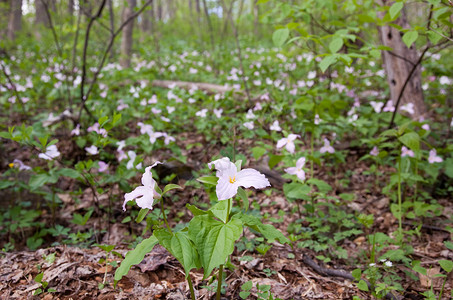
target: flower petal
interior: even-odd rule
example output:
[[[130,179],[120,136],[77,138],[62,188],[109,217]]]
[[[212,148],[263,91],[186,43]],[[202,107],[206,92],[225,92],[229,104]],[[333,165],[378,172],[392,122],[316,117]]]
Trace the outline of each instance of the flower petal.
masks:
[[[235,177],[235,182],[238,186],[242,186],[246,188],[253,187],[259,189],[264,188],[268,186],[270,186],[270,184],[267,178],[262,174],[256,170],[248,168],[249,169],[244,169],[237,173]]]
[[[306,162],[306,158],[305,157],[301,157],[297,160],[296,165],[296,167],[300,169],[304,166]]]
[[[290,168],[286,168],[285,171],[287,173],[291,175],[296,175],[297,171],[297,168],[295,167],[288,167]]]
[[[219,201],[224,200],[231,198],[237,194],[237,190],[239,185],[237,182],[233,183],[230,182],[229,177],[220,177],[217,183],[216,190],[216,194]]]
[[[124,197],[125,197],[125,200],[123,204],[123,209],[125,212],[126,208],[126,204],[127,202],[135,199],[146,194],[153,194],[153,192],[151,189],[151,188],[143,186],[139,186],[129,193],[126,193]]]
[[[153,206],[153,194],[145,194],[144,196],[136,199],[136,202],[139,207],[144,208],[153,209],[152,204]]]
[[[289,153],[293,154],[295,151],[295,145],[292,141],[290,143],[289,141],[286,145],[286,148]]]
[[[154,164],[146,168],[144,173],[142,176],[141,181],[144,187],[145,186],[150,187],[152,186],[154,190],[154,184],[156,183],[154,179],[152,177],[151,169],[157,165],[158,164],[163,164],[159,161],[156,161]]]
[[[284,138],[280,139],[277,143],[276,148],[281,148],[285,145],[287,144],[288,140],[287,138]]]

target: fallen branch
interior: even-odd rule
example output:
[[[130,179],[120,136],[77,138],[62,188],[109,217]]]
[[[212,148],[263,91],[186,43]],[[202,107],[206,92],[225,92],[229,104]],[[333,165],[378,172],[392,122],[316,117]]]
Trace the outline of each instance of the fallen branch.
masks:
[[[322,275],[326,275],[331,276],[344,278],[350,280],[354,282],[356,282],[355,278],[348,272],[343,270],[339,270],[324,268],[315,263],[311,258],[306,255],[303,255],[302,261],[313,269],[318,273]],[[385,295],[385,299],[398,300],[399,298],[391,293],[390,292]],[[370,290],[374,290],[374,288],[370,282],[366,280],[364,280]]]
[[[212,94],[217,93],[224,93],[229,91],[233,89],[232,88],[221,85],[216,84],[204,83],[191,82],[179,81],[159,80],[155,80],[152,82],[152,86],[157,87],[166,88],[170,88],[171,86],[175,86],[179,88],[186,89],[188,90],[194,87]]]

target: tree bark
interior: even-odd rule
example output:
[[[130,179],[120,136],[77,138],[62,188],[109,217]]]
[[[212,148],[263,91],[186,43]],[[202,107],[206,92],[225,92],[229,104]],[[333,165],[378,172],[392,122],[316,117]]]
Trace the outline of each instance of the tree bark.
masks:
[[[49,10],[49,12],[57,10],[56,9],[56,5],[54,0],[35,0],[35,24],[38,24],[37,25],[41,24],[47,27],[50,27],[50,21],[46,11],[46,3]],[[45,4],[42,2],[45,1]]]
[[[69,16],[72,18],[72,17],[74,13],[74,0],[69,0],[68,3],[67,11]]]
[[[132,50],[133,38],[133,34],[134,20],[131,20],[125,27],[122,33],[121,54],[120,61],[120,65],[124,68],[130,68]],[[124,7],[122,17],[122,22],[126,21],[130,17],[134,14],[134,9],[136,5],[136,0],[127,0],[127,6]]]
[[[383,50],[382,54],[390,90],[390,96],[394,105],[396,105],[399,97],[404,85],[408,81],[400,100],[399,109],[403,105],[410,103],[414,104],[414,113],[410,116],[414,119],[417,119],[426,113],[426,106],[424,102],[423,91],[421,85],[421,68],[419,64],[410,77],[412,70],[418,59],[418,55],[414,44],[407,48],[402,39],[402,33],[394,27],[386,25],[378,28],[380,39],[383,45],[393,49],[391,52]],[[409,28],[404,8],[402,8],[400,17],[394,22],[403,28]],[[378,4],[390,6],[394,1],[387,0],[377,0]]]
[[[16,38],[17,32],[21,30],[22,28],[22,0],[13,0],[12,2],[11,0],[11,5],[9,21],[8,26],[8,34],[7,34],[9,39],[13,40]]]

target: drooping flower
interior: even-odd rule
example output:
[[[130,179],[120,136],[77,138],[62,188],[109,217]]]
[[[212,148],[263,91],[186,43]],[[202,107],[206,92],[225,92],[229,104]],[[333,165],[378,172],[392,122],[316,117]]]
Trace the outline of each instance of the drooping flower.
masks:
[[[60,156],[60,151],[59,153],[58,149],[56,145],[51,145],[46,148],[46,152],[45,153],[41,153],[37,156],[40,158],[47,160],[52,160],[52,159],[57,157]]]
[[[379,155],[379,151],[377,146],[374,146],[372,150],[371,150],[369,154],[373,156],[377,156]]]
[[[219,178],[216,187],[216,194],[219,201],[229,199],[235,196],[239,187],[241,186],[247,188],[253,187],[257,189],[261,189],[270,186],[268,179],[262,174],[256,170],[250,168],[244,169],[238,172],[236,165],[230,161],[228,157],[224,157],[208,164],[209,168],[213,167],[217,170],[215,175]]]
[[[294,141],[301,135],[293,134],[289,134],[287,138],[283,138],[278,141],[276,146],[277,148],[278,149],[284,147],[282,146],[286,146],[287,151],[292,154],[295,150],[295,146]]]
[[[294,167],[286,168],[285,170],[288,174],[295,175],[302,181],[306,180],[305,179],[305,171],[303,170],[304,164],[305,166],[306,161],[305,157],[302,157],[298,159],[296,163],[296,167]]]
[[[108,170],[108,167],[109,165],[103,161],[99,161],[98,164],[99,165],[98,172],[104,172]]]
[[[432,164],[433,163],[437,162],[438,163],[443,162],[443,159],[439,156],[437,154],[436,149],[432,149],[431,151],[430,149],[429,155],[428,162]]]
[[[123,204],[123,211],[125,211],[127,202],[135,199],[138,206],[144,208],[152,209],[153,202],[155,197],[161,197],[155,190],[156,181],[152,177],[151,169],[162,162],[157,161],[153,165],[146,168],[144,173],[141,178],[142,186],[137,187],[132,191],[125,194],[125,200]]]
[[[324,146],[320,148],[320,153],[326,153],[324,152],[333,153],[335,152],[335,149],[330,145],[330,141],[329,140],[325,138],[324,141]]]
[[[20,171],[25,170],[29,170],[33,169],[29,166],[24,164],[21,160],[17,159],[14,159],[13,162],[12,166],[14,167],[18,167],[18,168]]]
[[[71,131],[71,135],[74,135],[79,136],[80,134],[80,124],[76,124],[78,125]]]
[[[415,155],[413,151],[404,146],[402,146],[401,151],[401,157],[409,156],[410,157],[415,157]]]
[[[127,164],[126,167],[128,169],[132,169],[134,167],[134,163],[137,156],[135,152],[130,150],[130,151],[127,152],[127,154],[130,159]],[[142,167],[142,163],[140,163],[136,165],[136,169],[140,169]]]

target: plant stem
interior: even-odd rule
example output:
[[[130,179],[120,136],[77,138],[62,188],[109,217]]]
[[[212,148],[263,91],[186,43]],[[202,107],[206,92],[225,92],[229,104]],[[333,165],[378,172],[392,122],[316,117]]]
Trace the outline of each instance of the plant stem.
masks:
[[[195,294],[193,286],[192,281],[190,274],[189,273],[187,280],[189,286],[191,297],[192,300],[196,300]]]
[[[314,172],[314,164],[313,160],[314,150],[314,128],[311,133],[310,148],[312,159],[310,160],[311,166],[310,174],[310,178],[313,178]]]
[[[224,223],[228,223],[229,219],[230,212],[231,208],[231,198],[230,198],[226,201],[228,201],[227,210],[226,222]]]
[[[160,200],[161,204],[161,208],[163,216],[164,222],[166,226],[170,233],[171,232],[172,232],[170,227],[167,221],[164,209],[163,197],[162,196]]]
[[[224,264],[220,265],[218,275],[218,283],[216,296],[216,300],[220,300],[221,294],[222,277],[223,275],[223,265]]]
[[[398,209],[399,211],[398,216],[399,226],[399,230],[401,241],[402,243],[402,209],[401,190],[401,158],[400,156],[398,163],[398,189],[397,193],[398,199]]]

